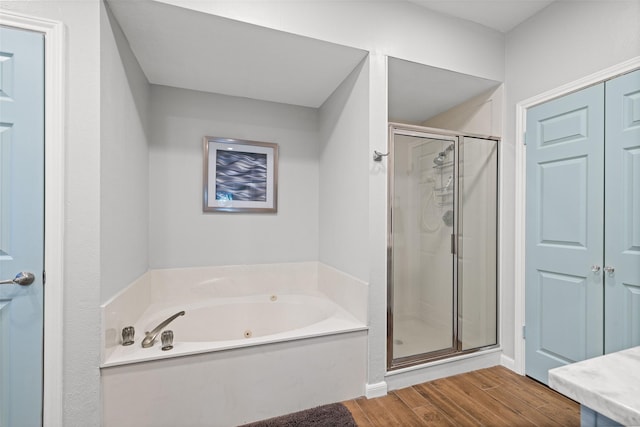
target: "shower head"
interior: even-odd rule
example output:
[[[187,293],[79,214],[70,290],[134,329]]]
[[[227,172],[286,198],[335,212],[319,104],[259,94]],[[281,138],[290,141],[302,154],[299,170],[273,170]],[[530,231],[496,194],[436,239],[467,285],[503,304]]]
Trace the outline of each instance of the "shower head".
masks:
[[[440,166],[441,165],[445,162],[446,158],[446,152],[442,151],[444,152],[440,152],[433,160],[433,163],[436,165]]]
[[[447,156],[449,152],[454,150],[454,144],[451,144],[445,148],[444,151],[439,152],[437,156],[435,157],[433,161],[435,165],[439,166],[445,163]]]

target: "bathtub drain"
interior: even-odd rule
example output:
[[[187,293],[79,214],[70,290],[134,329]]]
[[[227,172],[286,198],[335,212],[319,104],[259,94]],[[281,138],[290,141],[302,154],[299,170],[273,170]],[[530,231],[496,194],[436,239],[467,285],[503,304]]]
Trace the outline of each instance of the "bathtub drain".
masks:
[[[252,337],[252,333],[251,330],[246,330],[244,333],[244,337],[247,338],[248,338]]]

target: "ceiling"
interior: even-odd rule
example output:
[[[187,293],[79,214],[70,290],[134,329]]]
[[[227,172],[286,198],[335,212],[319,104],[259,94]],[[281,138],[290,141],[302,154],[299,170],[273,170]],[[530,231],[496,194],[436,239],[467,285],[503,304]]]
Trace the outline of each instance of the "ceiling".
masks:
[[[109,7],[122,29],[142,69],[150,83],[194,90],[316,108],[320,107],[349,74],[367,55],[366,51],[271,29],[151,0],[121,1],[109,1]],[[498,82],[391,58],[389,62],[389,115],[391,120],[413,123],[419,123],[499,84]],[[551,2],[544,0],[452,0],[446,1],[410,0],[425,7],[483,24],[505,32]]]
[[[150,83],[155,84],[310,107],[319,107],[366,55],[365,51],[262,27],[153,1],[142,0],[138,1],[110,1],[109,6],[127,38],[133,52]]]
[[[500,82],[480,78],[398,59],[389,58],[388,65],[388,115],[390,121],[412,124],[421,124],[426,120],[459,104],[471,98],[498,86]]]
[[[506,33],[538,12],[553,2],[555,0],[408,0],[408,1],[438,12],[455,17],[478,23],[487,27]]]

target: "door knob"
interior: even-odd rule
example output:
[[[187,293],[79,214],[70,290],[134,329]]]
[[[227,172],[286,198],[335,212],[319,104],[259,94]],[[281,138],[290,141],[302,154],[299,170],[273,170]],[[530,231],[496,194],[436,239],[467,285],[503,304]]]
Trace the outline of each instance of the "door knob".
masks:
[[[604,271],[610,275],[613,275],[614,271],[615,273],[615,268],[611,266],[605,266],[604,269]]]
[[[598,265],[594,265],[591,267],[591,271],[594,273],[598,273],[600,271],[601,267]]]
[[[33,274],[29,272],[20,272],[12,279],[0,281],[0,284],[17,284],[22,286],[26,286],[30,285],[34,282],[35,278]]]

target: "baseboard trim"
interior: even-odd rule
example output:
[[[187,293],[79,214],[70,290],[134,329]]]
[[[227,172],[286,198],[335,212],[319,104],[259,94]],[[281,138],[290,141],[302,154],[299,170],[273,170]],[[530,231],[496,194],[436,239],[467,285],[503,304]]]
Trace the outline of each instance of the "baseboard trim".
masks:
[[[512,371],[517,372],[515,366],[515,360],[502,354],[500,360],[500,365]]]
[[[365,389],[365,395],[368,399],[385,396],[387,395],[388,387],[386,381],[376,383],[372,384],[366,384]]]
[[[501,349],[497,348],[458,356],[429,363],[396,370],[388,372],[385,378],[389,390],[394,390],[407,387],[441,378],[499,365],[501,364]]]

